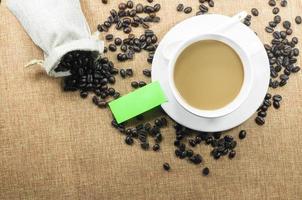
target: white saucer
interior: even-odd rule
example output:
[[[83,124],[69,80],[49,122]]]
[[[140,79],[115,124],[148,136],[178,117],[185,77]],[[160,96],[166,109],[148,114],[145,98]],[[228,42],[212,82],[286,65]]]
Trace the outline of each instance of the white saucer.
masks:
[[[162,108],[166,111],[167,114],[177,122],[189,128],[200,131],[211,132],[224,131],[235,127],[241,124],[253,115],[261,104],[267,92],[270,78],[270,71],[268,57],[261,41],[251,29],[241,23],[235,24],[231,29],[224,32],[224,35],[238,42],[238,45],[244,50],[248,52],[251,59],[251,64],[253,68],[253,83],[248,97],[239,108],[226,116],[215,118],[206,118],[195,115],[183,108],[177,101],[173,95],[168,82],[168,60],[165,59],[162,52],[166,45],[180,38],[194,36],[198,33],[202,32],[207,33],[213,26],[217,26],[230,20],[232,18],[222,15],[212,14],[210,15],[203,15],[190,18],[178,24],[169,31],[164,37],[160,43],[155,54],[152,66],[152,81],[159,81],[168,99],[167,103],[162,104]]]

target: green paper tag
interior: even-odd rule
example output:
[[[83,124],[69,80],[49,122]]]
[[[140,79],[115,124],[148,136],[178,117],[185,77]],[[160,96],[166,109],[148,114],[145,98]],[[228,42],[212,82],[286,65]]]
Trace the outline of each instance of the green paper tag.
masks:
[[[109,103],[109,106],[118,124],[126,121],[147,111],[162,104],[162,103],[167,102],[167,99],[159,83],[160,82],[154,82],[152,83],[147,85],[125,96],[119,98]]]

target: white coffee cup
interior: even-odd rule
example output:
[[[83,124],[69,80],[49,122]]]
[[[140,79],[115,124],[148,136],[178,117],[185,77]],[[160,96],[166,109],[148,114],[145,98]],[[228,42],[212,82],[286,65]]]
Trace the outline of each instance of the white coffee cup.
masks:
[[[224,33],[227,29],[232,28],[232,25],[241,20],[247,13],[240,13],[233,17],[233,21],[216,29],[205,34],[200,34],[190,38],[187,38],[183,41],[178,41],[168,45],[166,50],[164,54],[165,58],[169,60],[169,85],[171,89],[174,96],[179,104],[188,111],[198,116],[209,118],[215,118],[224,116],[229,114],[238,109],[247,98],[249,94],[252,85],[253,75],[253,71],[251,67],[250,60],[248,53],[243,50],[237,43],[236,41],[229,38]],[[244,76],[244,80],[240,91],[236,98],[231,102],[225,106],[221,108],[214,110],[202,110],[194,107],[188,104],[180,94],[177,89],[174,82],[174,70],[176,62],[178,58],[184,50],[192,44],[196,42],[202,41],[203,40],[216,40],[224,43],[230,46],[239,56],[243,64]]]

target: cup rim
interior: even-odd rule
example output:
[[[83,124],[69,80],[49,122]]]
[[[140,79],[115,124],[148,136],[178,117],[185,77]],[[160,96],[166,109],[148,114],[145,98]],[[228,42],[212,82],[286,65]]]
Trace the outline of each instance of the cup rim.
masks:
[[[248,55],[235,41],[228,37],[222,34],[218,33],[208,33],[192,37],[185,41],[180,44],[175,52],[173,58],[169,62],[169,84],[171,88],[173,95],[176,99],[178,103],[188,111],[195,115],[202,117],[211,118],[215,118],[224,116],[229,114],[239,108],[242,103],[246,100],[250,91],[252,83],[252,77],[253,73]],[[241,60],[243,66],[244,76],[244,80],[240,90],[236,97],[231,102],[224,106],[218,109],[212,110],[204,110],[196,108],[188,104],[184,98],[181,95],[175,85],[174,80],[174,73],[175,65],[179,57],[184,50],[188,47],[194,43],[203,40],[216,40],[224,43],[231,47],[237,54]]]

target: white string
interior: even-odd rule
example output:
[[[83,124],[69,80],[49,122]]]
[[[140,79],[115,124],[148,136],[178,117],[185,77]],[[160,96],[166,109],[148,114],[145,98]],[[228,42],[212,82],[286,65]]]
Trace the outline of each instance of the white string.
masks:
[[[34,60],[32,60],[24,66],[26,67],[24,68],[28,68],[35,65],[41,65],[39,66],[43,67],[44,61],[45,60],[32,59]]]

